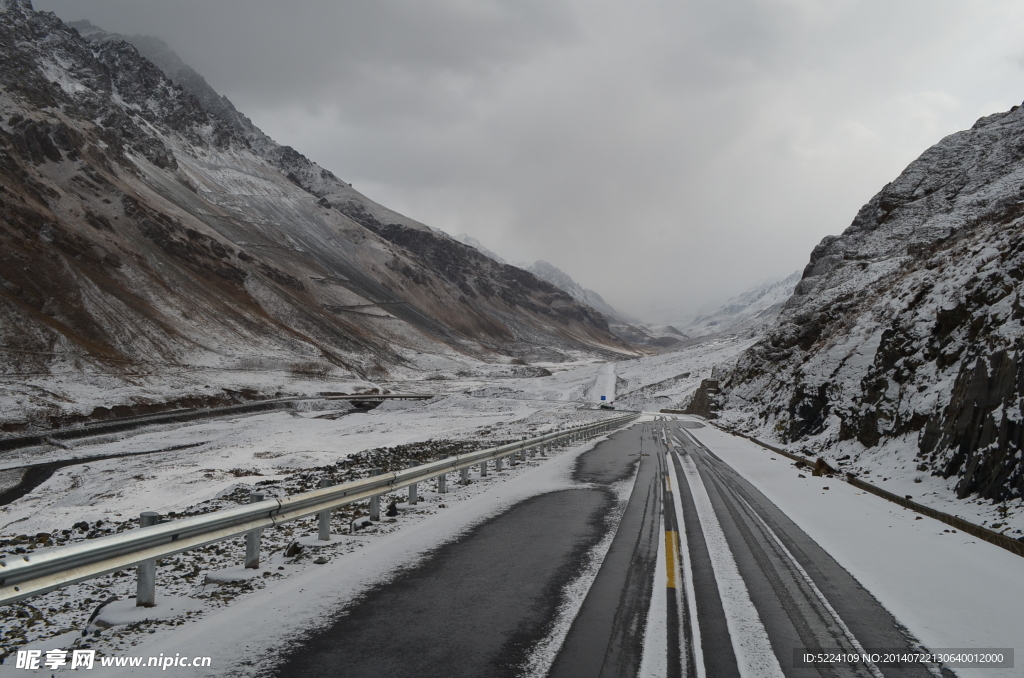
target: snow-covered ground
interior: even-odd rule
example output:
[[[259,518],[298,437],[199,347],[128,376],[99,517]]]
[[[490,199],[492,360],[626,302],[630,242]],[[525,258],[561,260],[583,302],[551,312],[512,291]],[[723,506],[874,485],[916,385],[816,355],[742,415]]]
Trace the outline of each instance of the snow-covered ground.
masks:
[[[962,499],[957,498],[956,488],[961,476],[954,475],[947,479],[921,468],[921,461],[916,433],[897,438],[883,439],[877,447],[867,448],[855,440],[838,442],[828,440],[835,437],[836,426],[828,429],[821,435],[790,446],[771,439],[764,441],[797,454],[804,450],[810,450],[814,453],[807,458],[812,461],[820,454],[832,467],[841,471],[854,473],[863,480],[900,496],[910,497],[915,502],[964,519],[1014,538],[1024,536],[1024,499],[1019,498],[996,502],[979,498],[975,495]],[[726,411],[722,422],[733,426],[737,421],[729,416],[735,412]]]
[[[194,424],[165,426],[135,434],[79,442],[59,454],[66,458],[137,452],[193,444],[197,446],[153,454],[91,462],[63,469],[22,499],[0,509],[0,535],[26,534],[70,528],[77,521],[128,519],[145,510],[178,511],[259,481],[280,481],[292,474],[335,463],[363,450],[392,447],[434,439],[479,441],[480,445],[528,434],[540,434],[556,426],[597,416],[597,411],[577,411],[574,404],[546,404],[508,400],[495,401],[454,395],[430,401],[388,401],[372,411],[346,414],[335,410],[295,412],[284,411],[203,421]],[[17,451],[18,463],[25,463],[25,451]],[[57,454],[51,450],[43,460],[51,461]]]
[[[231,506],[246,500],[250,490],[261,489],[271,496],[312,488],[324,474],[346,479],[370,463],[366,454],[414,460],[463,445],[475,450],[522,436],[543,433],[557,426],[609,415],[596,409],[597,389],[621,400],[624,390],[650,388],[680,399],[707,375],[715,361],[733,356],[744,343],[727,341],[610,365],[582,357],[576,365],[479,365],[438,356],[437,377],[372,385],[394,390],[439,392],[432,401],[389,401],[369,413],[351,412],[336,404],[311,405],[300,411],[279,411],[157,427],[0,454],[0,468],[17,481],[15,468],[26,464],[154,451],[150,454],[82,462],[61,469],[27,495],[0,510],[0,539],[3,551],[31,550],[42,544],[36,535],[48,532],[54,545],[131,528],[141,511],[183,515]],[[263,536],[275,569],[252,581],[215,585],[202,583],[212,572],[237,570],[242,556],[241,539],[168,558],[157,571],[162,595],[199,597],[203,609],[186,615],[197,619],[222,606],[230,608],[308,568],[318,545],[308,546],[306,559],[282,557],[290,541],[315,532],[311,519]],[[8,649],[83,630],[91,612],[111,595],[130,596],[134,579],[129,572],[86,582],[30,600],[18,610],[30,610],[28,619],[7,615],[3,621],[11,626],[2,642]],[[383,538],[406,523],[434,514],[496,486],[494,479],[456,490],[443,498],[427,493],[428,500],[404,512],[396,524],[384,523],[328,546],[330,560],[358,551],[369,569],[383,576],[392,569],[391,555],[378,559],[361,545]],[[118,626],[89,642],[109,652],[123,651],[149,630],[184,623],[181,617],[128,630]],[[486,509],[465,510],[463,522],[445,523],[449,534],[488,514]],[[330,382],[291,383],[306,392],[342,390]],[[343,532],[354,515],[351,510],[336,512],[335,532]],[[546,485],[538,481],[528,491],[541,492]],[[428,364],[430,356],[418,355],[416,361]],[[512,496],[496,491],[493,501]],[[526,377],[537,371],[551,376]]]
[[[717,365],[731,361],[756,338],[741,336],[721,337],[677,351],[608,365],[582,357],[576,365],[498,365],[454,370],[446,357],[436,366],[439,377],[379,384],[392,390],[438,392],[432,401],[387,402],[371,412],[350,413],[341,405],[312,405],[307,408],[165,426],[68,443],[66,448],[35,448],[0,454],[0,473],[26,463],[159,450],[153,454],[81,463],[61,469],[29,494],[0,510],[2,551],[34,547],[37,533],[51,533],[56,544],[129,528],[142,510],[187,514],[235,505],[257,487],[273,495],[312,488],[325,473],[349,478],[376,458],[417,459],[446,450],[484,447],[605,414],[594,408],[599,396],[611,389],[617,405],[651,409],[678,406]],[[118,625],[80,642],[109,654],[153,654],[182,651],[219,657],[217,676],[229,665],[248,676],[254,667],[235,663],[251,660],[261,628],[273,629],[283,645],[320,623],[351,594],[387,579],[400,565],[526,496],[565,486],[576,449],[552,460],[533,462],[443,495],[421,487],[424,502],[408,507],[397,492],[401,515],[353,535],[345,534],[354,511],[337,511],[332,542],[317,545],[312,518],[264,534],[267,569],[256,578],[232,583],[205,583],[208,575],[237,575],[243,548],[240,539],[166,559],[158,571],[159,589],[169,603],[199,608],[131,628]],[[1022,606],[1020,581],[1024,559],[958,533],[835,480],[822,492],[818,478],[802,479],[786,460],[746,441],[706,427],[695,434],[755,484],[870,589],[895,616],[931,647],[1023,646],[1009,620]],[[129,571],[80,584],[36,598],[17,608],[29,616],[7,615],[2,621],[6,648],[65,643],[79,637],[92,611],[111,595],[133,594],[134,578]],[[1001,508],[956,500],[945,484],[930,476],[919,477],[909,458],[874,452],[835,464],[865,473],[871,482],[979,523],[1001,521],[1019,530],[1021,507]],[[295,540],[307,546],[304,555],[286,558],[283,551]],[[307,390],[336,390],[310,380]],[[548,376],[525,376],[539,370],[553,373]],[[237,619],[257,625],[247,631]]]
[[[811,476],[805,477],[784,457],[772,453],[751,442],[710,427],[688,431],[750,481],[867,588],[879,601],[929,649],[956,648],[1024,648],[1024,626],[1020,612],[1024,609],[1024,558],[950,528],[945,524],[917,514],[839,480]],[[1020,669],[955,669],[959,677],[997,678],[1019,676]]]
[[[743,333],[717,337],[674,351],[614,363],[614,373],[609,371],[608,363],[584,359],[575,364],[535,363],[529,369],[544,368],[553,374],[540,378],[516,378],[516,372],[528,369],[514,366],[489,366],[487,374],[482,376],[470,374],[429,382],[431,389],[465,393],[477,397],[589,403],[597,403],[608,390],[618,409],[655,410],[680,406],[696,389],[701,380],[710,377],[714,366],[731,363],[743,351],[756,341],[756,335]],[[422,382],[400,382],[383,382],[392,391],[424,390]]]

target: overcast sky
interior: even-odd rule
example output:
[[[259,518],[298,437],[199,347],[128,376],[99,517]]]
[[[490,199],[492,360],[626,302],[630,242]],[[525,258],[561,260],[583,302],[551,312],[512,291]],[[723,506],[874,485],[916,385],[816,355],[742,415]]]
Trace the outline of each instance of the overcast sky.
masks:
[[[382,204],[455,235],[465,231],[510,260],[548,260],[619,308],[648,319],[677,317],[803,267],[814,244],[845,229],[860,206],[931,144],[987,115],[1024,100],[1024,2],[1013,0],[306,0],[35,0],[36,9],[52,10],[66,20],[88,19],[108,31],[157,35],[275,140],[293,146]]]

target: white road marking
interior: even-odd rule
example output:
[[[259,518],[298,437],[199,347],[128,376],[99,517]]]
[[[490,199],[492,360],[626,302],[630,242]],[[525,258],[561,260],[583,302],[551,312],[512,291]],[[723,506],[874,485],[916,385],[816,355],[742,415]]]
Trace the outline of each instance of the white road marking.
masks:
[[[752,602],[721,527],[706,489],[695,465],[688,455],[680,455],[685,476],[690,488],[710,556],[740,674],[744,678],[785,678],[774,652],[765,628]]]

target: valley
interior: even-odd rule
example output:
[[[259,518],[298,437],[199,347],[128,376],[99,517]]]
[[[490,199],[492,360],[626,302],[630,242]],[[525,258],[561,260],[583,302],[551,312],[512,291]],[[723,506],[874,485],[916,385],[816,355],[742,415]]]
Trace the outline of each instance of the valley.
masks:
[[[834,196],[815,179],[765,198],[762,189],[798,162],[817,168],[853,137],[868,148],[875,132],[846,120],[815,150],[807,130],[771,133],[772,168],[733,148],[759,136],[736,121],[765,111],[731,109],[728,143],[654,106],[620,136],[631,149],[651,148],[645,125],[671,119],[695,158],[718,142],[724,156],[681,174],[643,162],[644,186],[596,149],[611,135],[585,125],[635,101],[600,90],[599,105],[538,108],[562,126],[474,167],[469,152],[523,132],[530,115],[457,147],[442,139],[527,99],[522,85],[485,106],[462,105],[511,73],[500,39],[477,61],[454,55],[488,40],[450,41],[429,59],[419,52],[442,34],[424,16],[408,43],[386,37],[289,43],[289,51],[328,49],[334,76],[351,79],[335,103],[309,103],[335,81],[310,83],[323,64],[309,59],[290,73],[295,99],[283,104],[255,96],[250,120],[211,81],[253,94],[245,78],[277,78],[266,65],[204,76],[189,63],[210,48],[176,52],[163,39],[35,8],[30,0],[0,0],[0,676],[78,670],[69,657],[95,660],[99,675],[144,675],[171,667],[194,676],[477,676],[1001,678],[1019,675],[1024,531],[1024,108],[1012,105],[932,144],[811,250],[775,246],[830,232],[837,218],[806,226]],[[368,157],[357,128],[414,135],[421,160],[401,168],[393,147]],[[352,181],[264,132],[256,117],[348,167]],[[409,8],[375,20],[350,7],[355,28],[378,21],[399,30]],[[442,215],[441,224],[425,224],[369,197],[392,196],[404,212]],[[558,61],[541,45],[573,43],[555,29],[525,51]],[[337,124],[311,144],[303,126],[333,115]],[[509,7],[472,15],[482,25],[527,10]],[[663,76],[625,77],[593,65],[601,80],[660,82]],[[398,103],[428,91],[438,99],[417,112]],[[694,80],[712,82],[753,59]],[[374,49],[398,61],[361,62]],[[470,12],[438,3],[430,12]]]

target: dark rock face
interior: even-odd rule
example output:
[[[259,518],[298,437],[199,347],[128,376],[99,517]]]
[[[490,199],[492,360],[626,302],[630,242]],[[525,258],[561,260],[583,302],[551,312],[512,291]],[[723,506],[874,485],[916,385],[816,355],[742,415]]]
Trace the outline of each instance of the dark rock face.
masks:
[[[724,407],[747,430],[831,453],[892,445],[917,445],[920,469],[958,479],[958,492],[999,500],[1022,496],[1019,423],[1022,404],[1017,367],[1024,333],[1024,308],[1020,302],[1024,276],[1024,109],[1017,108],[979,120],[972,129],[954,134],[932,147],[866,204],[843,235],[826,237],[813,251],[801,279],[766,338],[749,350],[722,380]]]
[[[1024,446],[1024,343],[1019,341],[1013,353],[998,349],[987,357],[978,357],[973,364],[965,363],[957,378],[950,401],[941,419],[932,421],[922,438],[920,453],[934,462],[944,460],[943,474],[946,478],[956,475],[960,477],[956,490],[961,498],[976,493],[983,497],[995,500],[1024,496],[1024,466],[1020,452]],[[952,454],[944,458],[938,454],[940,450],[950,450]]]
[[[719,384],[717,380],[711,379],[704,379],[682,411],[686,414],[691,414],[703,417],[707,419],[716,419],[721,405]]]

